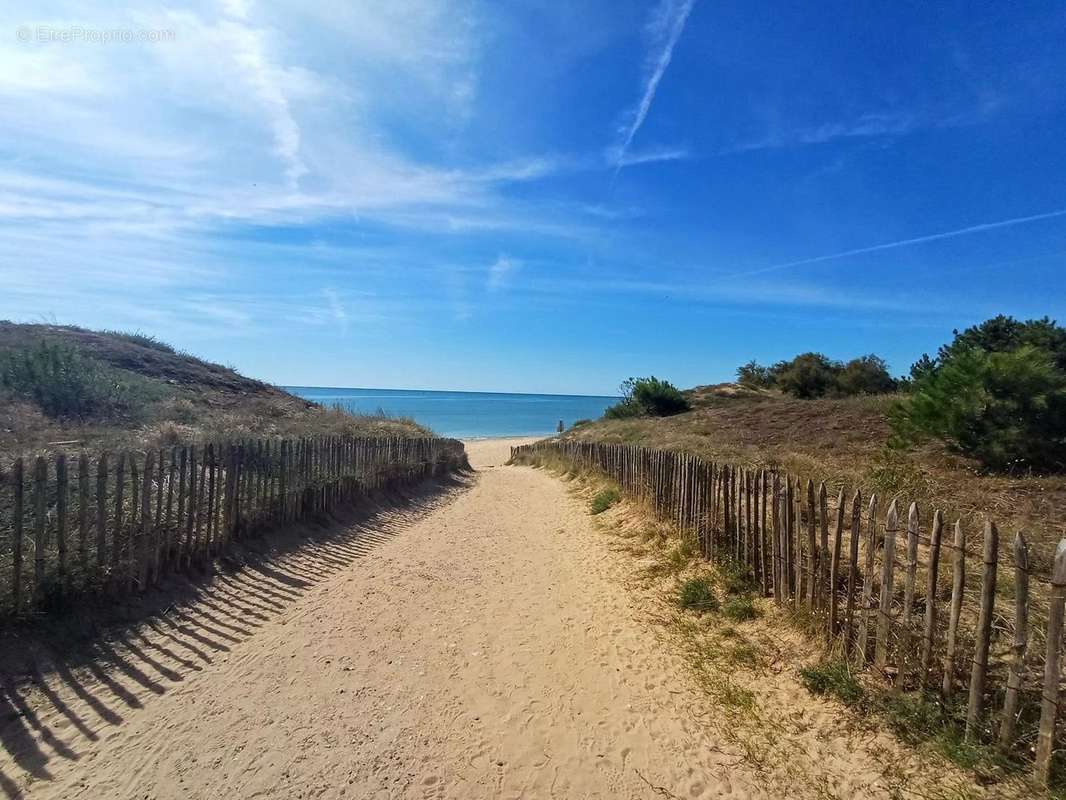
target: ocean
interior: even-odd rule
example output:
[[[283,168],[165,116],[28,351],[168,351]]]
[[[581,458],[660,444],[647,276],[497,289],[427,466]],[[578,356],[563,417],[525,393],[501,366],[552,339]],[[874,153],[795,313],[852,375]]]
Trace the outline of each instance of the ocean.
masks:
[[[554,433],[561,419],[568,428],[575,420],[599,418],[606,407],[618,401],[617,397],[595,396],[383,389],[314,387],[290,386],[285,389],[301,397],[329,406],[338,404],[352,411],[372,414],[381,411],[394,416],[410,417],[443,436],[465,439],[548,435]]]

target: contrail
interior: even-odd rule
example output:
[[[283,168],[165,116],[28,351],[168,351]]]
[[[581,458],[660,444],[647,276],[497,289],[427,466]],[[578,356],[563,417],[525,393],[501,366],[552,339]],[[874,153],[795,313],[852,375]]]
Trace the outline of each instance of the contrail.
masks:
[[[695,0],[682,0],[676,6],[674,0],[664,0],[659,12],[656,27],[664,32],[663,46],[656,57],[650,61],[651,69],[645,80],[643,95],[621,144],[617,150],[616,165],[620,169],[626,153],[632,142],[635,135],[645,120],[650,109],[660,82],[671,61],[673,51],[680,36],[683,31]]]
[[[727,277],[737,277],[755,275],[810,264],[839,259],[851,256],[898,248],[945,239],[1052,218],[1066,216],[1066,208],[1045,213],[988,223],[984,223],[950,231],[938,233],[825,255],[777,264],[749,271],[735,273]]]

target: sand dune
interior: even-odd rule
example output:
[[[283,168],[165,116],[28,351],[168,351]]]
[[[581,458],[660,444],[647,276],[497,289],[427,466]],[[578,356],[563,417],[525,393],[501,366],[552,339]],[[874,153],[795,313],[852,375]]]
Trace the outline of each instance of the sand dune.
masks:
[[[46,674],[42,687],[11,700],[33,711],[4,726],[3,786],[9,795],[33,798],[613,798],[776,796],[698,718],[706,712],[679,659],[649,628],[635,597],[616,580],[624,556],[609,549],[581,505],[552,476],[527,468],[504,467],[509,441],[481,441],[469,446],[477,476],[424,509],[410,509],[279,562],[275,569],[221,581],[216,594],[117,646],[139,658],[117,658],[80,682]]]

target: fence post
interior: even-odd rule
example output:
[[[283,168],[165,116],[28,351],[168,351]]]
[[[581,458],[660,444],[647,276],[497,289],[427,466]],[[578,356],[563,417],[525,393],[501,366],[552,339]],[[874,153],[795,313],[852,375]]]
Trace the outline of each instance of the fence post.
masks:
[[[998,550],[998,532],[994,524],[988,520],[985,527],[984,546],[984,562],[978,624],[976,632],[975,651],[971,673],[969,701],[965,731],[967,739],[973,738],[984,706],[984,693],[987,671],[995,593]]]
[[[912,650],[913,642],[913,630],[912,621],[915,590],[919,535],[919,516],[916,502],[911,502],[908,511],[907,550],[906,570],[904,577],[904,595],[902,619],[902,634],[900,646],[899,671],[897,677],[901,687],[905,685],[907,673],[913,660]]]
[[[13,613],[18,614],[21,610],[21,588],[24,536],[24,463],[21,457],[15,460],[12,473],[13,489],[13,564],[12,591]]]
[[[47,477],[47,462],[43,456],[39,456],[36,460],[34,482],[34,535],[35,579],[34,594],[36,602],[41,600],[44,586],[45,556],[47,546],[46,503]]]
[[[932,666],[933,646],[939,601],[937,594],[939,563],[943,522],[943,513],[938,509],[934,514],[930,542],[925,615],[920,667],[920,685],[923,689],[927,686]]]
[[[885,529],[880,599],[875,640],[875,656],[874,663],[876,668],[883,671],[887,663],[890,630],[895,558],[895,541],[898,530],[898,513],[895,500],[893,500],[888,511]]]
[[[808,479],[806,488],[807,510],[808,515],[807,524],[808,567],[807,605],[813,610],[817,608],[820,600],[819,577],[821,573],[819,551],[816,539],[816,513],[814,484],[812,480]]]
[[[60,452],[56,457],[56,484],[57,488],[56,501],[56,534],[58,562],[58,581],[60,590],[65,590],[67,579],[67,528],[68,476],[66,455]]]
[[[112,581],[117,580],[120,557],[120,552],[122,545],[122,534],[124,515],[125,465],[128,456],[124,451],[117,454],[118,460],[116,466],[116,482],[114,504],[114,523],[112,533],[112,544],[110,556],[111,576]]]
[[[1046,655],[1045,670],[1041,700],[1041,710],[1034,771],[1037,782],[1046,787],[1049,779],[1056,718],[1058,712],[1063,618],[1066,601],[1066,539],[1062,539],[1057,546],[1053,564],[1046,644]]]
[[[830,596],[826,592],[832,592],[828,571],[830,566],[828,561],[829,545],[827,491],[824,480],[818,486],[818,500],[820,541],[818,549],[821,555],[817,562],[817,580],[814,592],[815,602],[818,607],[827,608],[826,602]]]
[[[860,668],[866,663],[870,618],[873,608],[873,591],[876,555],[878,544],[876,533],[876,518],[878,503],[878,498],[876,494],[872,494],[869,501],[868,508],[866,545],[862,597],[856,651]]]
[[[771,532],[774,542],[773,553],[774,579],[774,598],[778,605],[785,602],[785,593],[781,578],[785,573],[782,556],[781,541],[781,478],[775,469],[774,474],[773,488],[771,492],[774,504],[774,511],[773,524]]]
[[[828,595],[829,610],[828,629],[830,639],[836,635],[838,626],[838,598],[837,585],[839,578],[839,566],[843,533],[843,522],[845,510],[845,495],[843,486],[838,494],[836,515],[830,560]]]
[[[1012,658],[1008,674],[999,739],[1000,749],[1008,750],[1014,741],[1014,734],[1024,667],[1024,662],[1028,636],[1028,612],[1029,566],[1028,549],[1023,536],[1020,532],[1015,535],[1013,550],[1015,566],[1015,631],[1012,646]]]
[[[957,644],[957,636],[965,585],[965,536],[961,521],[957,519],[954,532],[953,584],[944,661],[944,672],[942,684],[942,695],[946,698],[950,696],[954,685],[955,659]]]
[[[145,591],[148,585],[151,566],[151,546],[154,527],[151,506],[152,480],[154,461],[154,451],[147,450],[145,457],[141,498],[141,528],[138,551],[138,579],[140,591]]]
[[[83,584],[87,582],[88,570],[88,519],[89,485],[88,477],[89,463],[87,454],[83,452],[79,455],[78,468],[78,534],[79,564],[82,575]]]
[[[855,597],[859,576],[858,564],[861,528],[861,491],[856,490],[852,503],[849,551],[849,565],[846,594],[845,611],[845,649],[849,654],[854,644],[855,628],[854,612],[855,608]]]

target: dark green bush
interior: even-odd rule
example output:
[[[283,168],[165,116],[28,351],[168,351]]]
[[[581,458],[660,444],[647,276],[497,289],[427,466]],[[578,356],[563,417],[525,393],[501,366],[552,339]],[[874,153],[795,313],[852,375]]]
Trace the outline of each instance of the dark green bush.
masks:
[[[859,357],[845,363],[833,360],[820,353],[808,352],[786,361],[779,362],[770,367],[763,367],[753,360],[737,369],[738,382],[746,386],[757,388],[775,387],[802,400],[825,396],[851,396],[863,394],[880,394],[895,391],[900,385],[889,373],[886,362],[874,354]]]
[[[14,394],[34,401],[46,415],[55,418],[70,418],[85,419],[119,414],[128,415],[141,409],[143,405],[156,399],[158,394],[145,379],[120,371],[96,359],[83,355],[76,347],[60,342],[41,341],[37,344],[0,354],[0,385]]]
[[[744,386],[752,388],[768,388],[772,386],[774,382],[774,378],[770,368],[760,365],[754,360],[752,360],[738,368],[736,372],[737,376],[737,382]]]
[[[652,377],[630,378],[621,383],[620,390],[622,397],[621,401],[605,410],[604,417],[611,419],[620,419],[643,416],[667,416],[688,410],[690,406],[683,394],[674,386],[667,381]]]
[[[895,444],[907,444],[930,437],[940,438],[956,451],[977,458],[984,466],[997,470],[1062,470],[1066,465],[1066,373],[1056,367],[1051,352],[1028,344],[1009,352],[991,352],[974,348],[962,351],[952,350],[948,358],[915,384],[913,393],[890,412]]]
[[[693,610],[700,613],[717,611],[719,607],[719,602],[713,591],[713,585],[709,577],[688,578],[679,588],[678,603],[682,608]]]
[[[961,332],[954,331],[955,338],[950,344],[942,346],[938,352],[937,363],[945,363],[955,356],[963,354],[974,348],[988,352],[1010,352],[1026,346],[1038,348],[1049,352],[1058,368],[1066,371],[1066,329],[1058,326],[1056,322],[1047,317],[1037,320],[1018,321],[1008,316],[1000,315]]]
[[[850,396],[864,394],[882,394],[894,391],[897,387],[897,383],[890,375],[885,361],[873,353],[847,362],[835,378],[835,393],[844,396]]]
[[[773,367],[775,385],[784,392],[803,399],[820,397],[828,393],[834,385],[837,373],[842,369],[839,363],[832,361],[822,354],[812,352],[799,355],[789,362],[781,362]]]

